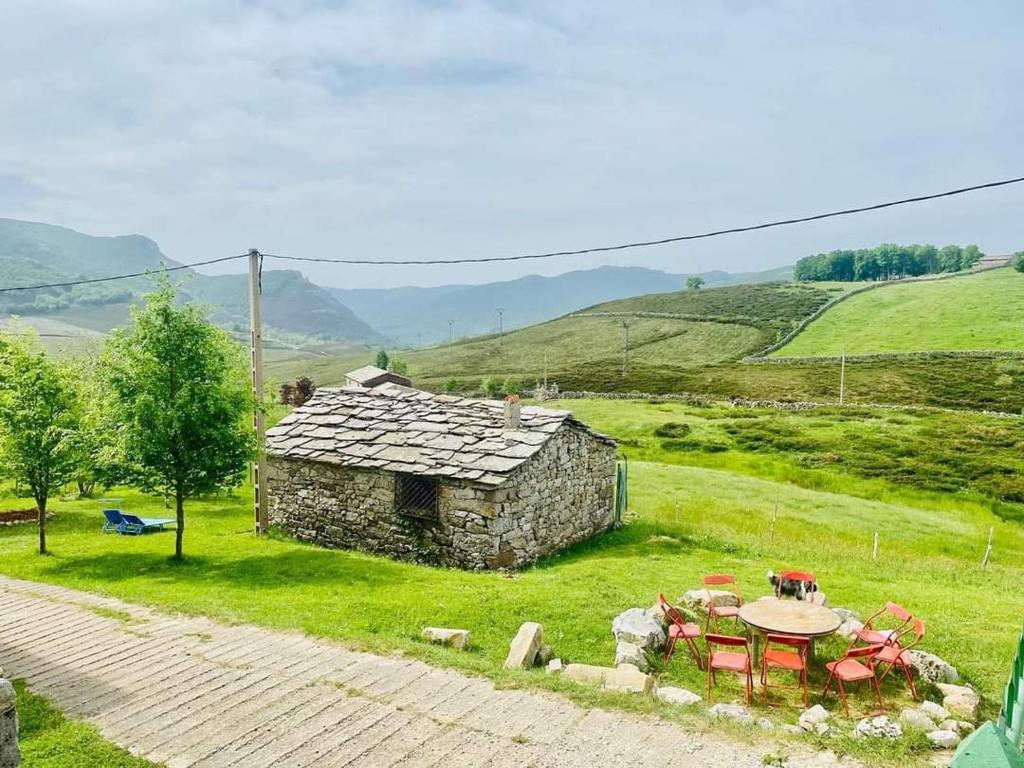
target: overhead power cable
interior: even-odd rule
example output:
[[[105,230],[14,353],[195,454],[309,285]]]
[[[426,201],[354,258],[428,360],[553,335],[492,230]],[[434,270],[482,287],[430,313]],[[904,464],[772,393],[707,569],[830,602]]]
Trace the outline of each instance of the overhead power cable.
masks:
[[[825,213],[687,235],[613,245],[571,250],[519,255],[452,259],[408,259],[384,261],[375,260],[293,256],[262,254],[268,258],[292,261],[362,265],[419,265],[503,262],[580,255],[662,245],[772,228],[873,211],[903,205],[958,195],[974,191],[1024,182],[1024,177],[1009,179],[961,188],[937,193]]]
[[[287,261],[360,265],[425,265],[503,262],[549,258],[633,249],[708,238],[785,226],[866,212],[964,194],[975,191],[1005,186],[1024,182],[1023,176],[925,195],[807,216],[773,221],[694,234],[589,248],[520,255],[449,259],[411,259],[389,260],[356,259],[260,254],[264,257]],[[92,279],[26,286],[2,287],[0,293],[76,286],[144,276],[149,275],[148,271]],[[168,272],[225,262],[248,257],[247,253],[165,268]]]
[[[151,274],[156,270],[151,269],[146,271],[100,278],[96,278],[37,285],[16,287],[0,287],[0,293],[15,291],[23,291],[75,286],[89,284],[99,283],[129,278],[144,277]],[[194,268],[194,267],[215,264],[242,258],[248,258],[248,253],[225,257],[161,268],[165,271],[170,272]]]

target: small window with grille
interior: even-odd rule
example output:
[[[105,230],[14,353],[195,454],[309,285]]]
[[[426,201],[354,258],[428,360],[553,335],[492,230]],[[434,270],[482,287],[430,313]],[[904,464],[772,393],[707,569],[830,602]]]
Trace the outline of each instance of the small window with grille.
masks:
[[[438,511],[438,483],[436,479],[428,477],[412,475],[396,475],[396,509],[399,515],[436,522],[439,518]]]

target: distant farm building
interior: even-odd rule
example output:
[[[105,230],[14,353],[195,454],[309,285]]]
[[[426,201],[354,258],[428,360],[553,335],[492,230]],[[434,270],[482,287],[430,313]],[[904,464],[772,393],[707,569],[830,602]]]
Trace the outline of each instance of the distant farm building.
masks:
[[[345,374],[346,386],[351,387],[372,388],[382,384],[389,383],[407,387],[412,387],[411,379],[389,370],[385,370],[375,366],[368,365],[349,372]]]
[[[993,255],[987,255],[979,259],[972,267],[973,270],[982,270],[1007,266],[1010,264],[1012,257],[1008,255],[997,256]]]
[[[329,547],[361,549],[402,559],[475,569],[518,567],[610,528],[612,524],[616,442],[589,429],[568,412],[428,393],[386,383],[373,388],[318,389],[314,397],[268,431],[268,495],[270,520],[300,538]]]

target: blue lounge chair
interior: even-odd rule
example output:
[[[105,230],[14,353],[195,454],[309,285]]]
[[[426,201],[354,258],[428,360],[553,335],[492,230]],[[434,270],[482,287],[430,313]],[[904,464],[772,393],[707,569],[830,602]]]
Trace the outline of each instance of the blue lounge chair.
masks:
[[[165,530],[165,526],[169,524],[176,524],[176,519],[146,518],[141,518],[135,515],[121,512],[121,517],[123,521],[122,525],[119,530],[119,533],[127,535],[139,535],[149,531],[160,531]]]
[[[105,517],[105,521],[102,527],[102,532],[119,532],[124,522],[120,510],[109,508],[102,510]]]

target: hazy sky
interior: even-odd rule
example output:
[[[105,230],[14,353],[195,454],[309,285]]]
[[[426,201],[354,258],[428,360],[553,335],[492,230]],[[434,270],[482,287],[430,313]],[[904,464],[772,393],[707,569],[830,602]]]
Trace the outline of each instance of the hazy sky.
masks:
[[[381,258],[505,255],[653,238],[838,208],[1024,174],[1023,4],[1020,0],[935,2],[803,1],[601,2],[597,0],[478,2],[127,0],[5,0],[0,6],[0,215],[60,224],[93,234],[146,233],[176,260],[193,261],[257,248],[287,254]],[[604,256],[473,267],[399,268],[312,267],[303,271],[321,283],[348,286],[474,282],[618,263],[687,271],[764,269],[791,262],[810,252],[888,242],[975,242],[993,254],[1024,247],[1024,185],[952,200],[827,223]]]

